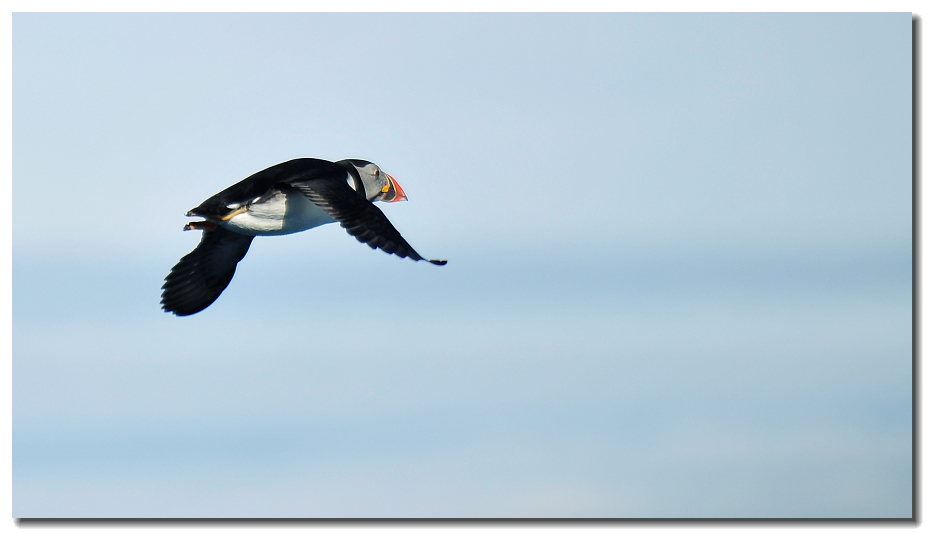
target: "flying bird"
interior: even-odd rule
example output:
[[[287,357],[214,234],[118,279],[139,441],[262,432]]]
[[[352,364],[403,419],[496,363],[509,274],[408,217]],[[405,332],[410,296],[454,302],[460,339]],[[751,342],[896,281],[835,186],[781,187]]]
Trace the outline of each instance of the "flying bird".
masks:
[[[163,310],[183,317],[201,311],[213,303],[230,283],[238,263],[244,258],[255,236],[282,235],[299,232],[336,221],[358,240],[375,249],[417,261],[424,259],[436,265],[445,265],[447,260],[425,259],[412,248],[373,202],[394,202],[407,200],[406,194],[394,178],[369,161],[350,159],[335,162],[301,157],[265,169],[216,194],[185,214],[206,219],[185,224],[184,230],[203,230],[200,244],[176,264],[165,279],[161,301]]]

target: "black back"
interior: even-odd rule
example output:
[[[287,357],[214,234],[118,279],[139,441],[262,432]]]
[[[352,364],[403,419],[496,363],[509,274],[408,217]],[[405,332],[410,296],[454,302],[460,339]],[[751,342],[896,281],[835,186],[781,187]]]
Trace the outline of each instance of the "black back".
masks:
[[[336,179],[345,177],[345,168],[329,161],[310,158],[301,158],[280,163],[258,172],[212,196],[193,209],[190,213],[200,216],[218,218],[230,211],[226,205],[234,203],[242,204],[262,195],[279,183],[287,183],[309,179]]]

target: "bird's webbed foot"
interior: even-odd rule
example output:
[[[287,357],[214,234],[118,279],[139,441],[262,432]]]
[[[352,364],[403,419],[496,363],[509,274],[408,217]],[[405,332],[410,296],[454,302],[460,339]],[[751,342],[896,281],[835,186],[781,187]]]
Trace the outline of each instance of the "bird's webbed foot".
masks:
[[[191,222],[186,224],[183,229],[184,231],[193,230],[198,230],[211,231],[217,228],[217,224],[207,221],[197,221],[195,222]]]

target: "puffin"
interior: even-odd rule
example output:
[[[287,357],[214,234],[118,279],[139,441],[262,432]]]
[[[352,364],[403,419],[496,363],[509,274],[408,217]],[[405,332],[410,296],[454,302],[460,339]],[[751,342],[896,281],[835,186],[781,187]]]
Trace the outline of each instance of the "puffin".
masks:
[[[408,198],[397,181],[373,163],[358,159],[347,159],[335,162],[311,158],[300,158],[283,162],[260,171],[214,195],[186,213],[186,216],[204,218],[184,225],[184,230],[199,230],[203,232],[200,242],[194,250],[180,259],[167,276],[162,287],[161,307],[165,312],[184,317],[200,312],[212,304],[230,283],[238,264],[246,255],[254,237],[292,234],[337,221],[351,235],[372,248],[416,261],[424,260],[436,265],[446,265],[446,260],[424,258],[409,245],[374,202],[397,202]]]

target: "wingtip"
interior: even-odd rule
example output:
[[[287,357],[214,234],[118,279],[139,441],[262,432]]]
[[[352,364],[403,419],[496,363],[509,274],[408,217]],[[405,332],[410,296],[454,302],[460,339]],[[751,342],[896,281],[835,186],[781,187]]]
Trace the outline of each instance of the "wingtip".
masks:
[[[448,261],[447,260],[433,259],[431,260],[427,260],[431,263],[440,266],[446,265]]]

